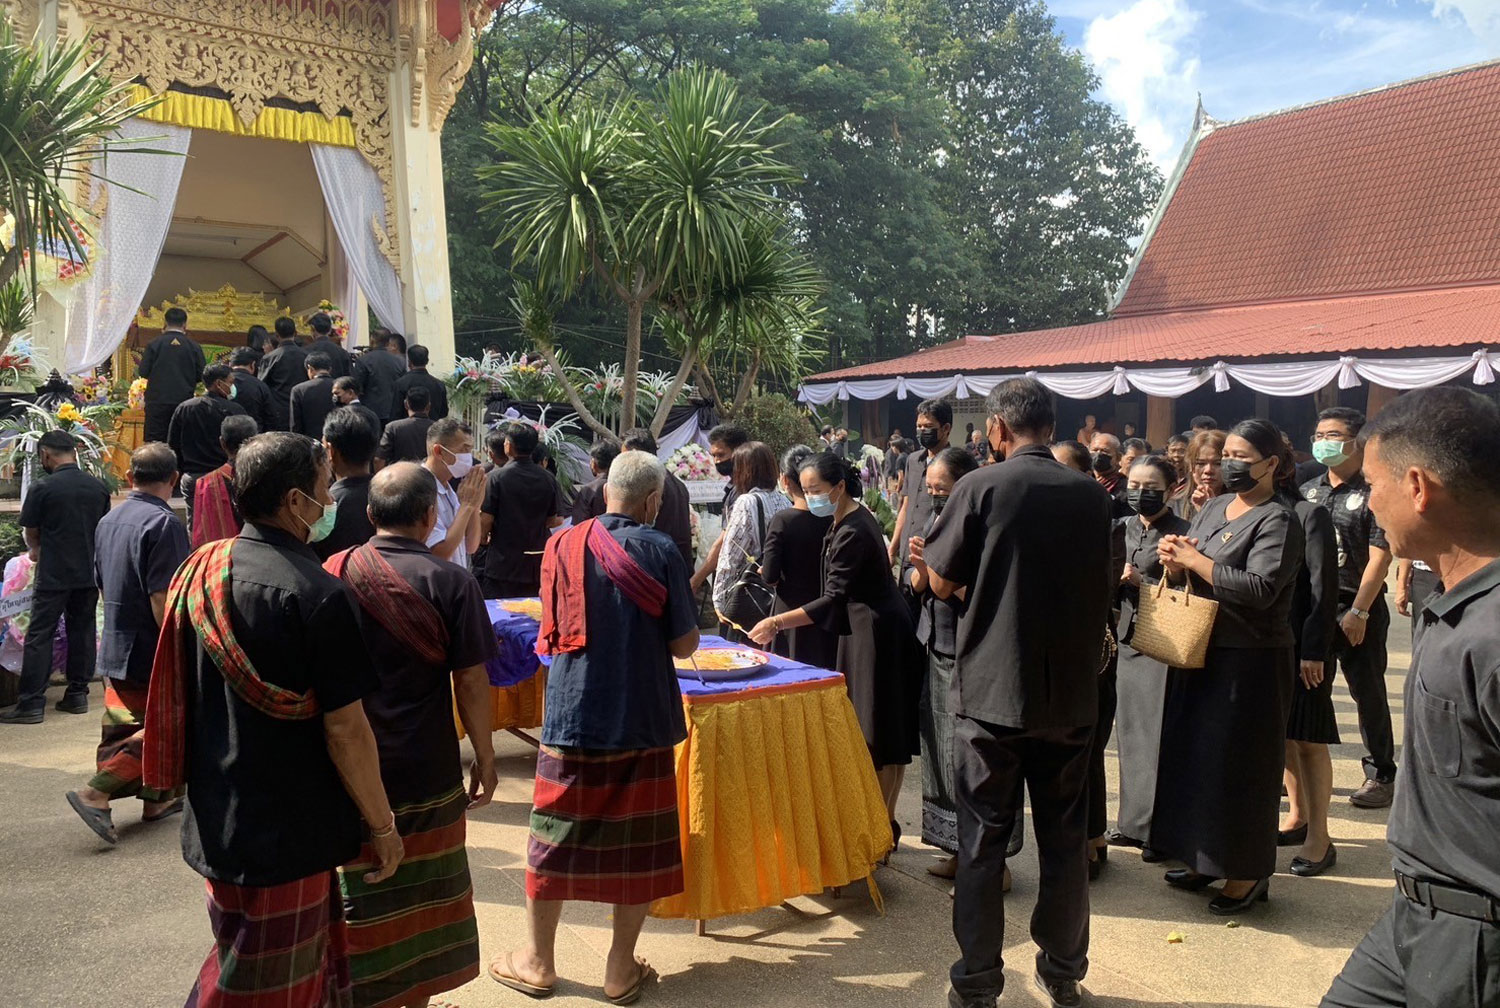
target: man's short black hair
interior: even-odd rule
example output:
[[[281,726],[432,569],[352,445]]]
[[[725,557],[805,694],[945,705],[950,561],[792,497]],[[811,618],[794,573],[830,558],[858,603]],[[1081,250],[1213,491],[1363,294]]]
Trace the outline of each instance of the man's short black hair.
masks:
[[[227,362],[231,367],[256,366],[263,355],[255,349],[250,347],[240,347],[235,349],[228,355]]]
[[[177,471],[177,459],[175,454],[167,444],[160,442],[147,442],[132,452],[130,459],[130,472],[133,482],[139,486],[164,484],[172,480]]]
[[[255,437],[245,444],[237,456],[235,467],[236,496],[243,516],[247,521],[275,516],[288,492],[296,489],[313,498],[323,463],[324,452],[321,444],[299,434],[277,431]]]
[[[931,399],[920,402],[916,409],[916,417],[926,416],[936,421],[939,426],[947,425],[951,426],[953,419],[953,412],[951,404],[945,400],[939,399]]]
[[[1414,466],[1431,470],[1460,503],[1483,506],[1489,516],[1500,497],[1500,441],[1495,436],[1500,427],[1500,405],[1476,392],[1461,388],[1440,386],[1403,393],[1384,407],[1365,428],[1366,442],[1377,442],[1382,463],[1396,475]]]
[[[1077,440],[1067,439],[1054,443],[1053,448],[1061,451],[1071,459],[1074,467],[1083,472],[1090,472],[1092,463],[1091,455],[1087,447]]]
[[[230,367],[224,364],[214,363],[206,366],[202,373],[202,382],[206,388],[218,382],[226,380],[232,380],[232,371]]]
[[[310,370],[315,372],[320,371],[329,371],[332,367],[332,359],[328,354],[321,351],[317,351],[307,355],[305,361],[305,367]]]
[[[721,445],[732,450],[750,441],[749,433],[742,427],[732,424],[719,424],[710,430],[707,436],[709,443]]]
[[[1006,380],[995,387],[987,398],[987,410],[992,415],[1000,417],[1011,431],[1019,435],[1049,436],[1055,426],[1055,412],[1050,392],[1037,380],[1023,377]]]
[[[1185,446],[1189,444],[1191,439],[1187,434],[1179,433],[1170,435],[1167,439],[1166,444],[1169,447],[1173,445],[1180,444]]]
[[[653,455],[657,454],[658,448],[657,440],[648,428],[636,427],[624,432],[621,443],[622,450],[638,450],[645,451]]]
[[[1352,407],[1336,406],[1322,409],[1318,415],[1318,421],[1333,420],[1342,423],[1348,428],[1351,435],[1357,437],[1366,424],[1366,417],[1364,413]]]
[[[820,431],[820,436],[825,437],[826,438],[834,433],[834,427],[831,425],[824,425]]]
[[[418,413],[425,412],[430,406],[430,394],[427,388],[419,385],[413,385],[407,389],[404,395],[404,401],[409,409]]]
[[[1211,430],[1218,429],[1218,424],[1215,418],[1207,415],[1197,415],[1192,418],[1189,425],[1190,430]]]
[[[313,332],[321,336],[326,336],[330,334],[332,330],[332,320],[328,314],[320,312],[313,315],[309,320],[309,326]]]
[[[374,429],[369,420],[360,410],[345,406],[334,409],[325,419],[322,434],[324,441],[337,450],[344,460],[354,465],[368,464],[373,457],[378,443],[379,432]]]
[[[467,434],[472,435],[472,429],[468,423],[456,417],[451,416],[436,421],[428,429],[426,437],[426,444],[429,449],[435,444],[445,444],[459,434]]]
[[[1122,452],[1135,452],[1139,457],[1151,453],[1151,446],[1143,439],[1132,437],[1124,440],[1121,444]]]
[[[612,439],[598,441],[590,448],[590,457],[601,472],[607,474],[609,467],[621,452],[621,445]]]
[[[539,436],[536,428],[516,420],[503,426],[504,438],[514,450],[516,455],[522,457],[530,456],[536,449],[539,442]]]
[[[174,306],[166,310],[163,317],[165,326],[174,329],[184,329],[187,323],[188,316],[185,310],[179,307]]]
[[[336,378],[333,383],[334,390],[352,390],[358,396],[361,392],[361,386],[359,381],[352,376],[347,375]]]
[[[429,352],[427,348],[417,344],[407,346],[406,353],[409,366],[425,368],[429,360]]]
[[[243,414],[237,414],[226,417],[221,423],[220,438],[226,451],[235,453],[249,440],[259,433],[258,425],[253,417]]]
[[[389,348],[391,344],[395,344],[397,351],[404,354],[407,352],[407,344],[404,335],[397,333],[387,333],[384,339],[383,345]]]
[[[78,444],[74,436],[68,432],[54,429],[44,432],[37,441],[38,449],[43,449],[55,453],[76,453]]]
[[[416,525],[424,521],[430,509],[435,507],[437,499],[437,484],[432,475],[415,462],[398,462],[383,469],[371,482],[368,499],[368,511],[371,522],[378,528],[398,528]]]
[[[284,342],[294,339],[296,335],[296,323],[292,318],[285,316],[281,316],[276,319],[274,323],[274,327],[276,335],[280,341]]]

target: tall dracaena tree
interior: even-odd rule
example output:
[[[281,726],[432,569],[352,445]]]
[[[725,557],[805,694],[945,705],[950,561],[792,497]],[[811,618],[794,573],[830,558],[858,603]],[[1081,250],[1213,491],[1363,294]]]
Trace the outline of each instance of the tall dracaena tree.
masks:
[[[0,210],[10,217],[14,228],[10,242],[0,248],[0,285],[19,277],[29,251],[51,247],[85,260],[88,254],[79,232],[87,230],[74,201],[75,189],[87,179],[91,165],[112,147],[122,149],[115,131],[126,119],[157,103],[155,98],[140,103],[131,99],[128,84],[114,83],[101,72],[99,62],[90,59],[86,42],[32,46],[17,40],[10,22],[0,19]],[[37,257],[33,254],[26,277],[28,290],[34,300],[37,283]],[[129,149],[145,150],[133,142]]]

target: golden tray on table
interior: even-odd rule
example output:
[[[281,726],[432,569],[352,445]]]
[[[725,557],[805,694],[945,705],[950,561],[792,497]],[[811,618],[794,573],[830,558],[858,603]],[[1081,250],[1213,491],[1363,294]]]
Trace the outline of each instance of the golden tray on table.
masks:
[[[540,622],[542,615],[542,605],[539,599],[514,599],[504,601],[500,603],[501,608],[509,612],[527,616]]]
[[[742,678],[747,671],[765,666],[769,660],[766,653],[743,647],[712,647],[698,649],[690,658],[673,660],[679,676],[706,681]]]

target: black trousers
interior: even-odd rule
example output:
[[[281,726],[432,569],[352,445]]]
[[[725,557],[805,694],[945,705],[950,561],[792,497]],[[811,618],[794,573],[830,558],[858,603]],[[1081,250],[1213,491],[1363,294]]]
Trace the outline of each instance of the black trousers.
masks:
[[[144,421],[143,436],[145,442],[167,442],[168,438],[170,420],[177,404],[171,403],[147,403],[144,408]]]
[[[1387,637],[1391,615],[1382,595],[1372,604],[1364,638],[1358,647],[1349,644],[1340,631],[1337,638],[1335,656],[1342,668],[1345,681],[1357,708],[1359,729],[1368,754],[1362,760],[1366,778],[1388,783],[1394,781],[1396,772],[1394,737],[1385,677],[1387,669]],[[1340,618],[1347,611],[1351,598],[1340,599]]]
[[[1500,1008],[1500,926],[1428,909],[1410,902],[1397,891],[1392,906],[1359,943],[1321,1002],[1321,1008]]]
[[[1111,659],[1106,670],[1097,677],[1098,703],[1098,716],[1090,748],[1089,772],[1088,835],[1091,839],[1104,836],[1108,826],[1107,791],[1105,751],[1112,732],[1118,702],[1117,687],[1117,672],[1118,654]]]
[[[1030,931],[1039,948],[1035,968],[1044,978],[1055,981],[1082,979],[1087,969],[1089,910],[1087,833],[1088,767],[1093,726],[1031,731],[1008,728],[959,716],[956,723],[954,760],[959,850],[952,926],[962,955],[949,971],[952,987],[963,999],[998,996],[1003,986],[1004,899],[1002,881],[1006,849],[1017,814],[1015,795],[1023,779],[1029,791],[1039,859],[1039,885]]]
[[[196,482],[201,477],[183,472],[179,480],[179,491],[185,501],[185,523],[190,535],[192,530],[194,497]]]
[[[54,641],[59,619],[65,616],[68,651],[66,667],[67,679],[66,699],[87,698],[96,663],[96,609],[99,591],[91,587],[74,589],[36,589],[33,595],[29,624],[24,644],[22,671],[19,686],[18,711],[41,711],[45,706],[45,696],[52,666]]]

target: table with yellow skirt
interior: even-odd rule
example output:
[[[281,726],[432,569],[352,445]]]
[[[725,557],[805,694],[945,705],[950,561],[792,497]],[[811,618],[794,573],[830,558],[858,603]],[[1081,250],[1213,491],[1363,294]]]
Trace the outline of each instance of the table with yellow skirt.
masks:
[[[680,675],[688,736],[676,749],[677,783],[685,884],[683,893],[655,902],[653,916],[702,922],[779,905],[786,900],[867,879],[892,846],[889,819],[857,718],[840,674],[768,654],[765,666],[735,678],[701,681],[690,672]],[[537,600],[501,600],[488,603],[501,648],[500,667],[489,669],[495,689],[495,731],[539,725],[547,673],[535,656]],[[516,683],[514,665],[527,659],[537,671]],[[720,638],[704,636],[702,649],[734,647]]]

